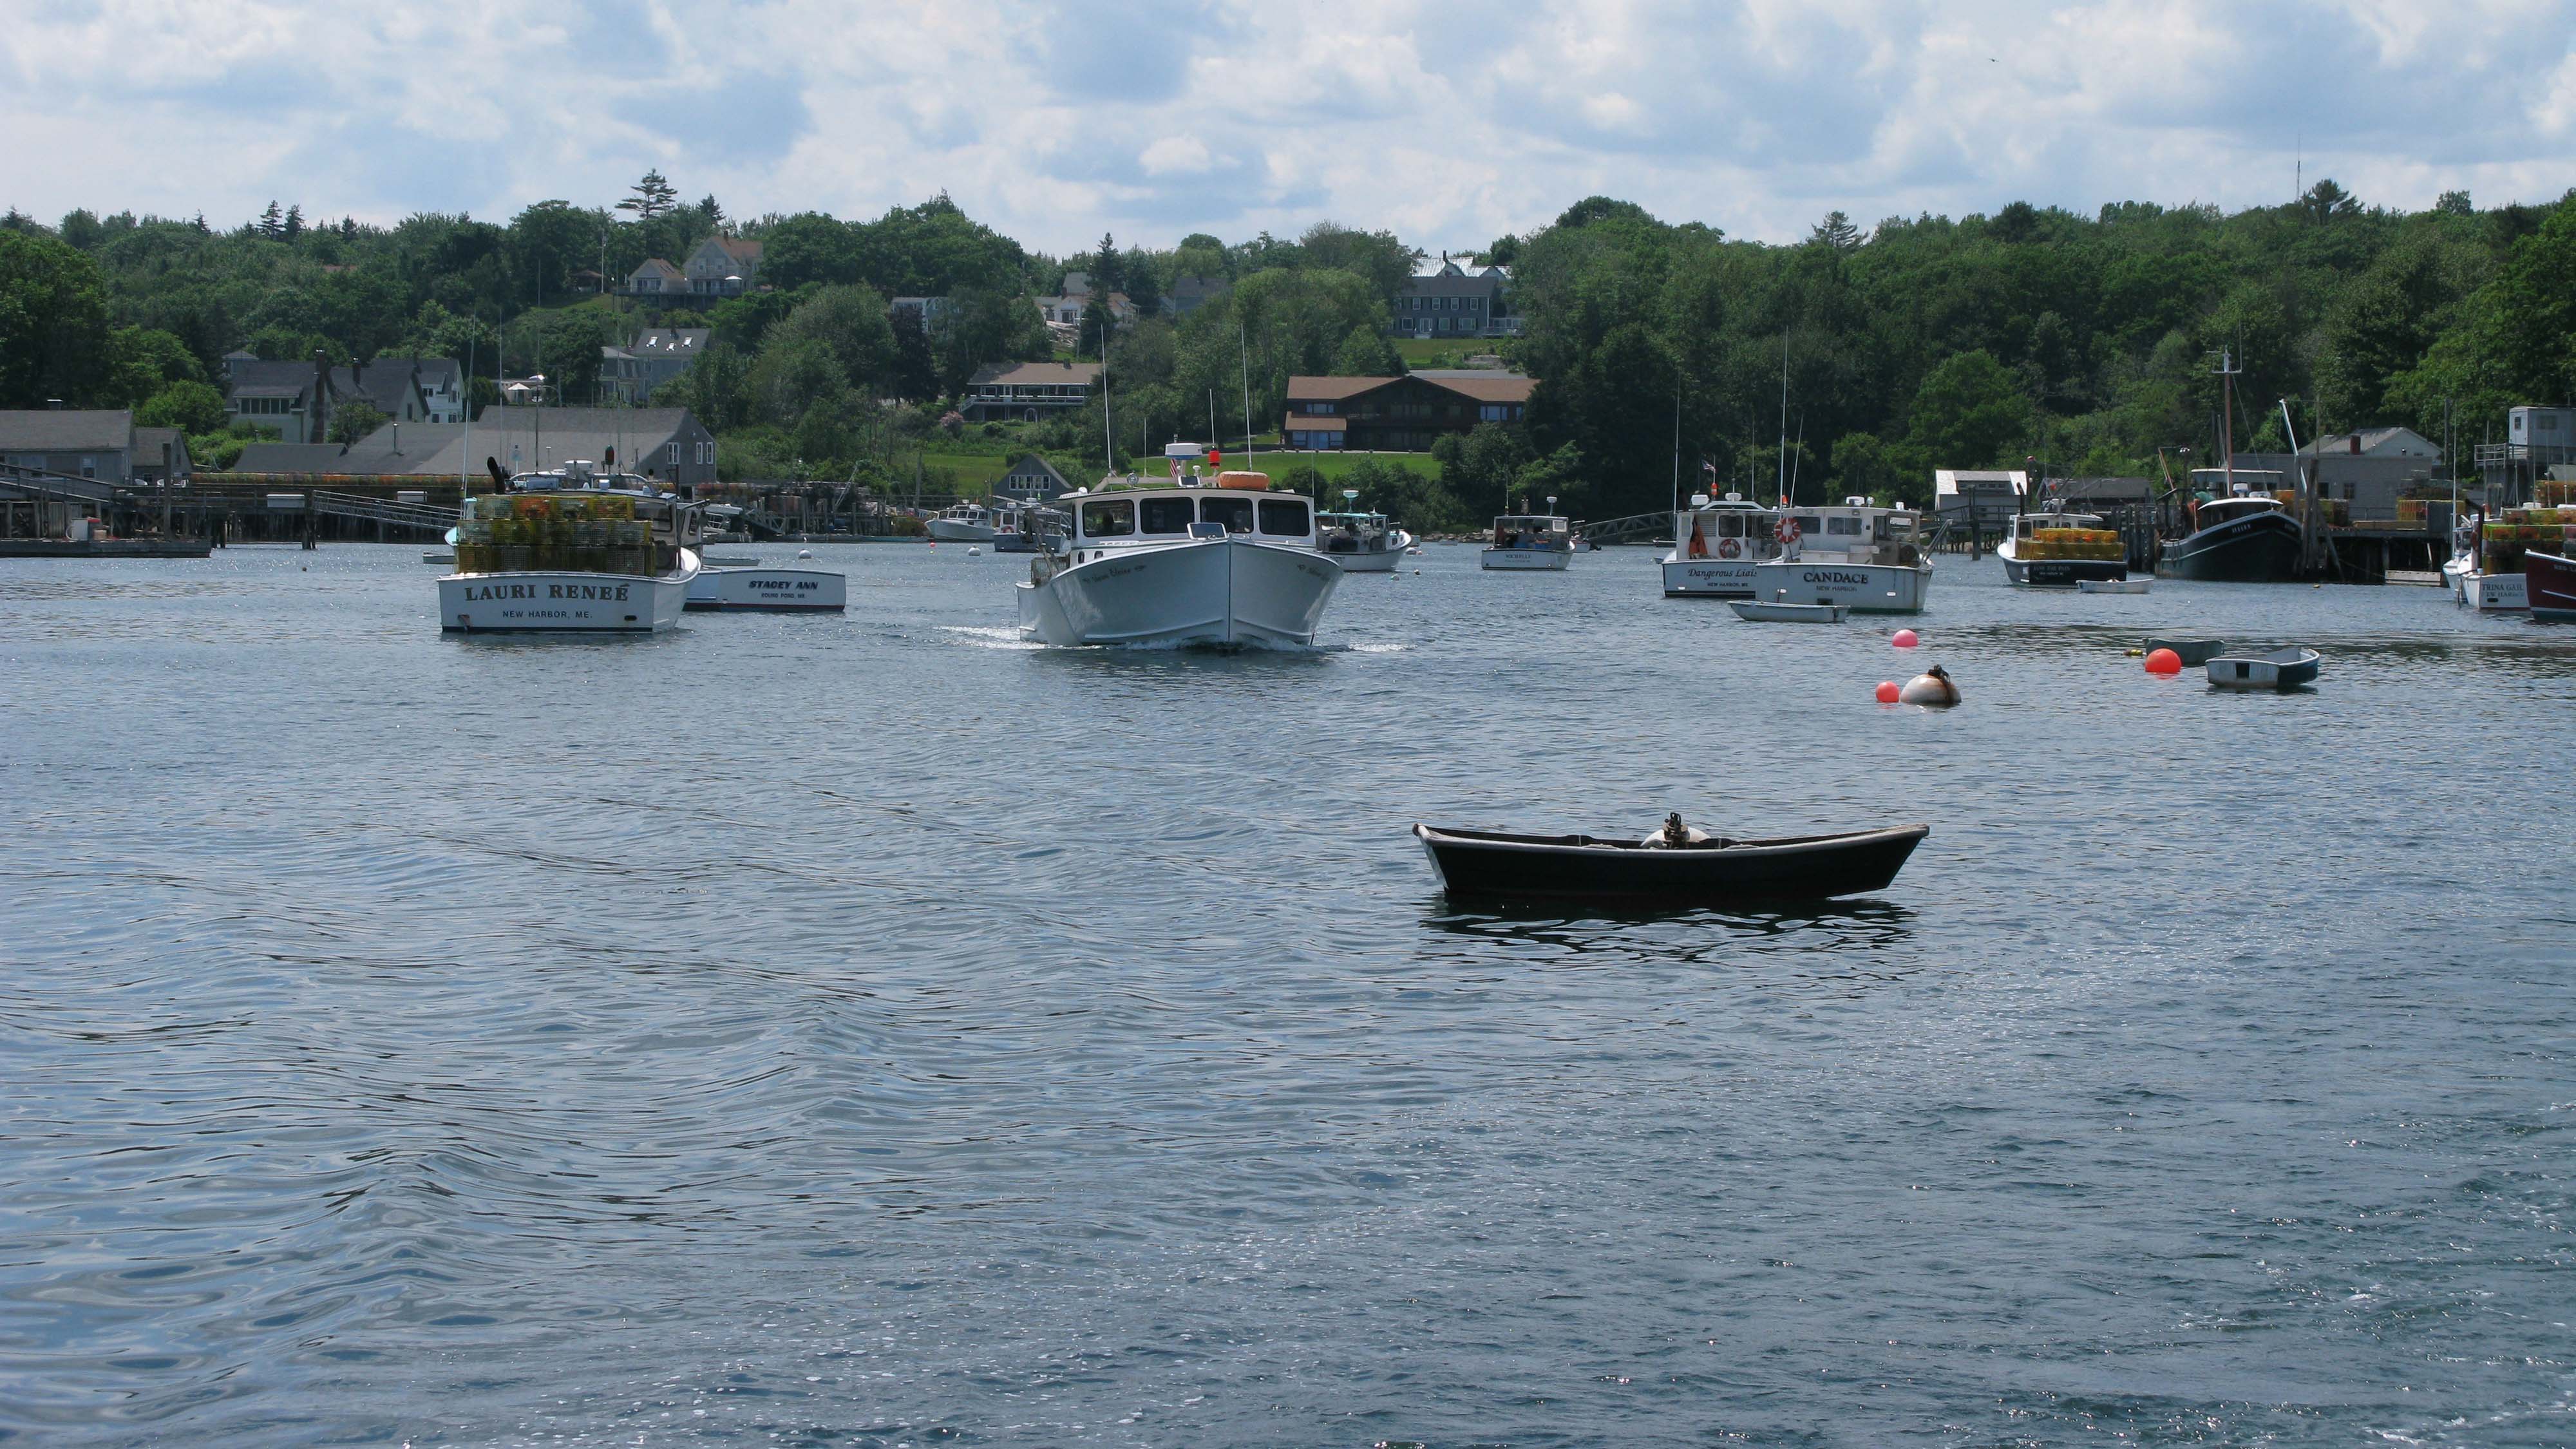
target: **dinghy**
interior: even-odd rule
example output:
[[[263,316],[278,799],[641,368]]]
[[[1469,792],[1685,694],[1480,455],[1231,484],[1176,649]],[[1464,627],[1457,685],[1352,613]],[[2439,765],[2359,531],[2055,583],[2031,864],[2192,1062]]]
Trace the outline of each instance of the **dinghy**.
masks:
[[[2224,640],[2151,637],[2145,640],[2145,652],[2151,654],[2160,648],[2174,652],[2184,668],[2199,667],[2226,651],[2227,645]]]
[[[1496,901],[1577,901],[1611,905],[1685,906],[1816,900],[1880,890],[1890,884],[1930,828],[1921,824],[1829,835],[1734,841],[1682,829],[1677,818],[1643,841],[1413,826],[1451,898]]]
[[[1842,603],[1789,603],[1739,599],[1727,601],[1739,618],[1752,622],[1795,622],[1842,623],[1848,616],[1850,605]]]
[[[2319,672],[2320,657],[2315,650],[2292,646],[2256,655],[2235,656],[2223,654],[2206,660],[2207,679],[2214,686],[2243,690],[2286,690],[2313,683]]]
[[[2150,592],[2151,579],[2146,577],[2115,579],[2090,579],[2080,580],[2077,585],[2080,592],[2087,594],[2145,594]]]

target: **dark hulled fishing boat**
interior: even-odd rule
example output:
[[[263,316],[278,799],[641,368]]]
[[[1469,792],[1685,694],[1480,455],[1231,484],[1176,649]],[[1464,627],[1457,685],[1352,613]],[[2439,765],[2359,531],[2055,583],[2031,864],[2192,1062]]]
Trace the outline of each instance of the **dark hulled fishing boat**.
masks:
[[[2535,619],[2545,622],[2576,622],[2576,559],[2535,550],[2524,553],[2523,569],[2529,606]]]
[[[2276,499],[2261,494],[2215,499],[2198,505],[2193,532],[2164,546],[2155,571],[2162,577],[2211,582],[2291,582],[2297,579],[2305,541],[2302,526]]]

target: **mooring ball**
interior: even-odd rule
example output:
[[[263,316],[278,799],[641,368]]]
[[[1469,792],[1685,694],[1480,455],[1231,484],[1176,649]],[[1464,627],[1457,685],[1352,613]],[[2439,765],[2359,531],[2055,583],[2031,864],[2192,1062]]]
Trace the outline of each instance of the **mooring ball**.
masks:
[[[800,550],[797,555],[798,560],[810,560],[812,557],[810,550]]]
[[[1906,684],[1899,693],[1900,703],[1937,707],[1954,706],[1961,702],[1960,692],[1944,671],[1936,666],[1935,670],[1917,676]]]
[[[1894,647],[1909,649],[1917,647],[1920,639],[1913,629],[1899,629],[1891,640]]]
[[[1883,681],[1876,687],[1876,700],[1882,704],[1894,704],[1899,702],[1901,691],[1899,685],[1892,681]]]
[[[2157,648],[2145,656],[2144,665],[2146,671],[2153,674],[2166,675],[2180,674],[2183,666],[2178,653],[2170,648]]]

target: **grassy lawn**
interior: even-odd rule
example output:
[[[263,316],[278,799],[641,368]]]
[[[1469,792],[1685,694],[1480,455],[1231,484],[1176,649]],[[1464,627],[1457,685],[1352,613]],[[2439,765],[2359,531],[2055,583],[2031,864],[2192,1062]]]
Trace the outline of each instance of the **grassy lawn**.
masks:
[[[1316,451],[1275,451],[1264,448],[1253,461],[1260,470],[1276,476],[1300,466],[1312,466],[1329,480],[1337,480],[1347,473],[1363,458],[1370,458],[1383,465],[1406,470],[1437,480],[1441,467],[1429,453],[1383,453]],[[1226,466],[1236,466],[1242,462],[1242,454],[1228,452]]]
[[[925,470],[946,472],[961,489],[989,491],[991,485],[1001,478],[1018,455],[925,452],[920,459]]]
[[[1418,369],[1429,367],[1464,368],[1469,356],[1492,354],[1498,350],[1498,339],[1454,338],[1394,338],[1394,345],[1408,367]]]

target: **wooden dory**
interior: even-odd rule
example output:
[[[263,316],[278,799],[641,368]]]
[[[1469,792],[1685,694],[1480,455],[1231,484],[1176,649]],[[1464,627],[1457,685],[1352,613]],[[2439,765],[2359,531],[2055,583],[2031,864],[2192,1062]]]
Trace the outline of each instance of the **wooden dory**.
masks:
[[[1675,846],[1574,835],[1547,836],[1436,828],[1416,823],[1414,829],[1450,897],[1494,901],[1578,901],[1609,905],[1678,906],[1814,900],[1876,891],[1890,884],[1930,828],[1921,824],[1841,834],[1743,841],[1712,839]]]

